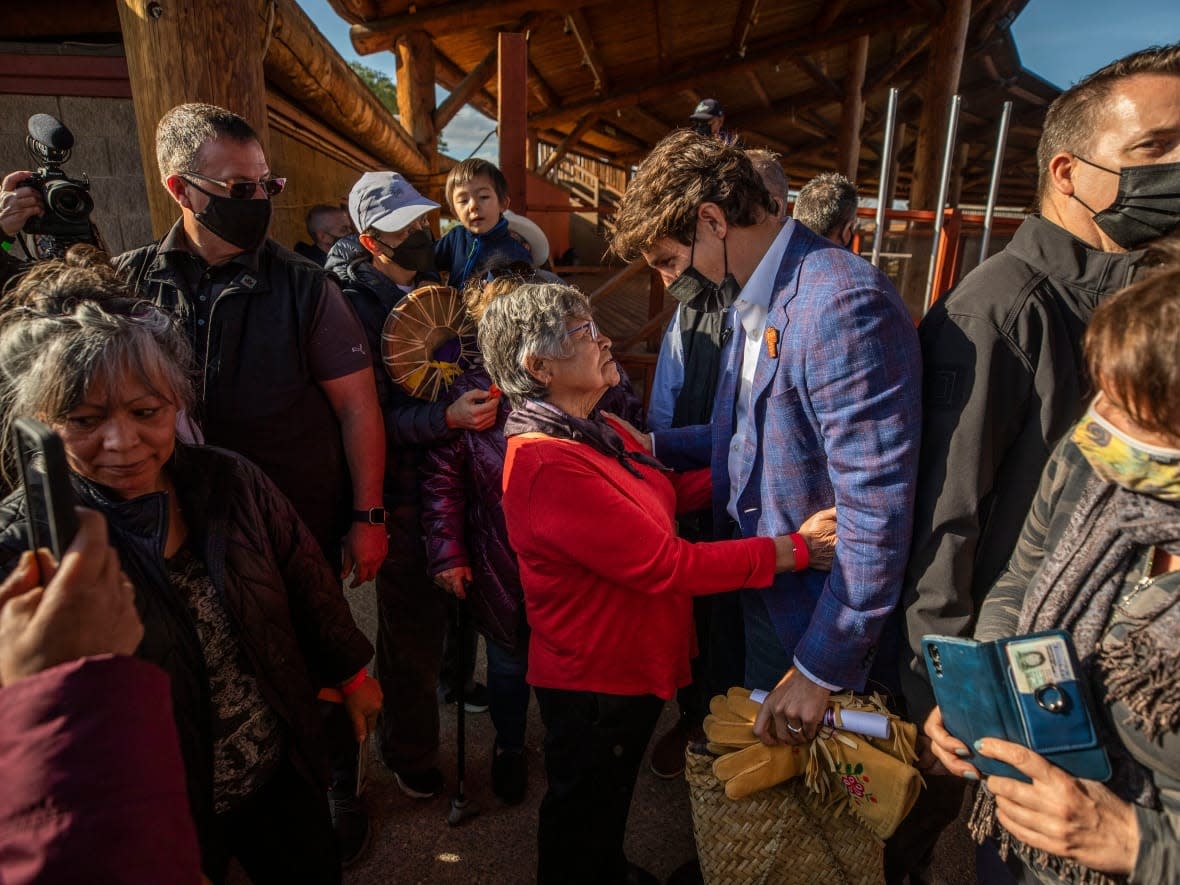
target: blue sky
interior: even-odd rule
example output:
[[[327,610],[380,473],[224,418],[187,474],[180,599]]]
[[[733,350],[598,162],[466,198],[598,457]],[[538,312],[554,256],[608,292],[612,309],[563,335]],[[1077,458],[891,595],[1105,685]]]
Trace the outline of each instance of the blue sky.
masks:
[[[1035,0],[1031,0],[1011,26],[1024,66],[1063,89],[1108,62],[1148,45],[1180,41],[1180,0]],[[345,60],[358,60],[395,78],[393,54],[385,52],[362,58],[356,55],[349,40],[348,26],[324,0],[297,0]],[[466,107],[443,132],[452,156],[466,157],[494,126],[494,122]],[[478,154],[496,160],[496,139],[492,136]]]

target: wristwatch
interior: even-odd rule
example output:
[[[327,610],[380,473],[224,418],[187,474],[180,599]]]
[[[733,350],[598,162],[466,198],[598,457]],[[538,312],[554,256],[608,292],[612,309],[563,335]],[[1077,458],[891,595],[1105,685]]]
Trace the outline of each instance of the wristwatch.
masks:
[[[387,518],[387,510],[383,507],[374,507],[364,510],[353,510],[351,516],[352,522],[366,523],[372,525],[382,525],[386,524]]]

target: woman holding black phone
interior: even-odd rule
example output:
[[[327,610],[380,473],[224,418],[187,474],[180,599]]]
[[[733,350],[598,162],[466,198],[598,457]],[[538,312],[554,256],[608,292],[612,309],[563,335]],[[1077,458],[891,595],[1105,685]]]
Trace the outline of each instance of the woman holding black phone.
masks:
[[[254,882],[339,882],[340,868],[325,800],[326,770],[315,693],[322,687],[339,687],[360,739],[381,706],[380,690],[364,670],[373,650],[353,621],[337,579],[288,501],[256,466],[229,451],[183,444],[176,439],[177,413],[192,407],[189,344],[168,315],[133,297],[97,251],[76,247],[65,261],[38,263],[7,296],[0,318],[0,385],[6,432],[16,418],[36,418],[60,435],[78,502],[106,515],[112,544],[132,585],[145,634],[136,655],[161,666],[171,678],[172,702],[206,877],[222,882],[231,857],[237,858]],[[25,546],[29,504],[19,490],[0,504],[0,566],[8,572]]]

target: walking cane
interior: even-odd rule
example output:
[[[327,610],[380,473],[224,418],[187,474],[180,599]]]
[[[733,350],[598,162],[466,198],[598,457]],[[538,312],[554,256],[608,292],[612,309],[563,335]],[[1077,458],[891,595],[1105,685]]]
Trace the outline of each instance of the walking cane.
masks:
[[[475,803],[467,799],[465,792],[465,764],[466,760],[465,731],[466,710],[465,705],[467,662],[465,661],[467,641],[460,641],[458,653],[458,670],[460,675],[458,688],[457,711],[457,791],[451,802],[451,806],[447,821],[448,825],[453,827],[478,814],[479,810]],[[456,598],[458,630],[460,636],[465,637],[469,629],[469,614],[467,600]]]

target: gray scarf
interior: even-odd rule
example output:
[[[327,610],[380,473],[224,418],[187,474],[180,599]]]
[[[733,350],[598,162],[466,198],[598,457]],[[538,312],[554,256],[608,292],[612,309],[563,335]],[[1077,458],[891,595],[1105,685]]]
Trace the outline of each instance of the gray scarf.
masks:
[[[1133,492],[1090,475],[1061,538],[1033,578],[1021,610],[1017,635],[1060,627],[1071,633],[1082,670],[1081,679],[1104,686],[1103,702],[1123,701],[1131,711],[1127,724],[1143,732],[1149,739],[1180,726],[1180,604],[1173,598],[1165,609],[1128,633],[1125,641],[1103,649],[1101,641],[1131,569],[1145,548],[1158,546],[1174,554],[1180,553],[1180,510],[1175,505]],[[1010,835],[996,820],[994,798],[985,788],[978,791],[969,826],[977,841],[995,837],[1005,858],[1011,849],[1029,866],[1049,869],[1067,881],[1095,885],[1120,881],[1069,859],[1027,846]],[[1113,774],[1107,786],[1122,799],[1151,809],[1160,806],[1150,771],[1133,758],[1102,716],[1095,721],[1099,739],[1110,755]]]

